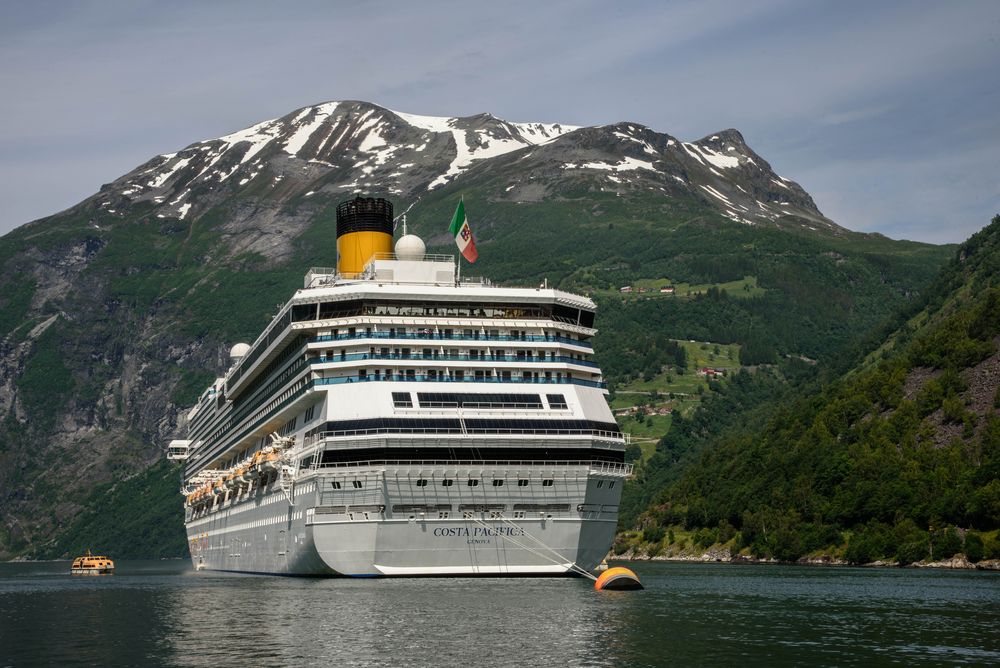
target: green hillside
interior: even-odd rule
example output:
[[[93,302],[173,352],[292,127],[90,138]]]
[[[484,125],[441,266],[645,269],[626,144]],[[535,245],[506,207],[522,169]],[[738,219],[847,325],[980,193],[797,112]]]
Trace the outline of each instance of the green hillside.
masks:
[[[7,368],[0,391],[0,494],[8,510],[0,536],[0,557],[54,553],[63,536],[80,536],[85,510],[94,508],[93,490],[136,477],[161,457],[163,447],[204,384],[223,370],[230,345],[253,339],[297,287],[310,266],[331,266],[335,260],[334,206],[345,197],[328,191],[310,196],[271,194],[248,187],[231,196],[198,200],[205,212],[187,221],[143,201],[111,210],[94,199],[0,237],[0,332]],[[463,196],[479,246],[480,262],[462,271],[513,284],[549,284],[593,295],[599,306],[595,354],[614,389],[657,375],[676,360],[676,339],[739,347],[743,365],[777,364],[799,356],[819,361],[794,373],[807,376],[837,363],[872,328],[919,297],[952,249],[826,228],[813,230],[790,219],[777,226],[736,224],[695,198],[658,196],[640,188],[624,193],[605,192],[553,177],[539,201],[511,202],[499,198],[518,168],[511,156],[509,164],[487,163],[470,168],[459,180],[406,202],[410,229],[428,240],[431,251],[456,253],[445,231],[459,197]],[[622,285],[655,286],[668,281],[686,288],[674,297],[618,294]],[[776,371],[747,377],[784,387],[792,376]],[[161,517],[159,494],[149,494],[149,518]],[[670,420],[659,418],[643,435],[658,436]],[[249,210],[268,222],[246,222]],[[161,497],[179,513],[180,502]]]
[[[766,386],[760,375],[735,382],[703,406],[692,419],[676,421],[637,487],[667,486],[634,524],[645,532],[623,541],[644,550],[670,549],[670,535],[697,535],[700,548],[716,542],[749,555],[790,560],[825,552],[860,564],[880,559],[908,563],[927,558],[946,558],[964,550],[971,559],[1000,555],[995,533],[1000,527],[1000,357],[1000,221],[999,217],[964,244],[916,308],[904,309],[895,320],[900,326],[854,369],[832,383],[796,397],[781,389],[765,400],[777,404],[759,424],[727,421],[721,410],[746,398],[740,384]],[[676,475],[676,462],[689,452],[697,452],[696,461]]]

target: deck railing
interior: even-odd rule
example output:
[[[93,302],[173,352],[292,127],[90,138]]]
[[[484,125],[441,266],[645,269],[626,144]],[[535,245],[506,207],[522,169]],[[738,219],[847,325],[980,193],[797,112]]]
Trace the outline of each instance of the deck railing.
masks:
[[[513,435],[534,436],[560,436],[591,437],[618,442],[623,442],[627,445],[631,443],[631,436],[624,432],[597,430],[506,428],[469,428],[463,432],[462,427],[399,427],[378,427],[367,429],[351,429],[323,432],[308,437],[303,441],[307,447],[323,440],[389,435],[430,435],[481,436]]]
[[[566,377],[542,378],[531,378],[515,377],[507,378],[494,376],[486,377],[465,376],[458,378],[448,375],[435,375],[415,374],[411,375],[397,374],[382,375],[376,376],[370,374],[366,376],[348,376],[329,378],[320,378],[313,381],[315,385],[331,385],[364,382],[394,381],[399,382],[433,382],[456,383],[557,384],[569,384],[602,389],[606,389],[606,383]]]
[[[489,335],[482,333],[477,335],[449,334],[434,331],[405,333],[401,332],[373,331],[371,332],[360,332],[318,336],[308,339],[308,343],[365,339],[417,340],[426,341],[475,341],[487,344],[491,342],[550,342],[563,343],[592,349],[592,345],[586,341],[558,335],[526,335],[522,336],[500,335]]]
[[[594,368],[598,367],[598,363],[588,360],[584,360],[562,355],[558,356],[537,356],[495,355],[450,355],[428,354],[420,352],[406,354],[400,353],[367,353],[353,353],[326,357],[310,358],[309,363],[314,364],[374,360],[450,361],[473,362],[551,363],[561,363],[572,364]]]
[[[314,470],[376,467],[441,468],[478,468],[551,469],[555,467],[586,467],[590,473],[626,477],[631,476],[634,471],[633,465],[626,463],[581,460],[395,460],[376,459],[341,462],[319,463],[309,467]]]

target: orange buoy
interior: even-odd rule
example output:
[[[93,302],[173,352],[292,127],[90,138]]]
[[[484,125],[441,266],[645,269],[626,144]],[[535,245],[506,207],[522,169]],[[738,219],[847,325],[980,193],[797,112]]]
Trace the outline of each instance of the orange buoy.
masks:
[[[596,591],[611,590],[640,590],[644,588],[635,573],[628,568],[620,567],[613,567],[603,572],[596,580],[594,586]]]

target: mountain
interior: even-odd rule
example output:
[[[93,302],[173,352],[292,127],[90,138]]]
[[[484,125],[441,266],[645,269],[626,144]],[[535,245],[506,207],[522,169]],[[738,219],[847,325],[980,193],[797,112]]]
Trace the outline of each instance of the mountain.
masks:
[[[592,293],[601,306],[600,362],[613,381],[662,363],[670,337],[740,343],[749,362],[803,356],[830,364],[896,308],[917,298],[951,249],[850,232],[824,217],[801,186],[779,176],[731,129],[688,143],[630,122],[582,129],[554,124],[510,123],[486,114],[461,118],[435,118],[399,113],[363,102],[332,102],[304,108],[236,133],[153,158],[72,208],[21,227],[0,238],[0,502],[4,506],[0,555],[62,555],[82,546],[84,525],[93,537],[112,536],[123,549],[184,550],[179,508],[156,503],[172,484],[158,458],[202,387],[224,369],[233,342],[252,340],[310,267],[335,263],[334,207],[357,192],[390,197],[433,251],[455,252],[445,231],[459,196],[464,196],[481,253],[475,269],[498,280],[535,283],[541,280]],[[642,278],[719,284],[753,275],[760,290],[735,296],[717,289],[696,300],[622,300],[617,287]],[[176,528],[171,549],[153,534],[140,542],[121,528],[143,523],[120,521],[125,494],[135,497],[127,511]]]
[[[689,420],[680,420],[658,446],[649,471],[667,471],[691,452],[699,454],[671,480],[663,474],[652,487],[665,487],[636,523],[645,533],[634,536],[632,546],[645,551],[680,551],[683,540],[700,552],[716,544],[715,552],[742,550],[743,555],[790,560],[825,554],[859,564],[880,560],[907,564],[926,559],[946,559],[964,551],[971,561],[1000,557],[1000,300],[1000,220],[1000,215],[963,245],[921,299],[898,313],[887,336],[876,337],[868,354],[836,381],[793,397],[785,391],[782,404],[764,419],[736,424],[719,417],[721,405],[732,407],[747,396],[746,387],[766,385],[745,375]]]
[[[843,231],[821,214],[802,187],[775,174],[767,163],[747,146],[738,130],[726,130],[689,144],[630,122],[592,128],[535,123],[510,123],[486,114],[462,118],[437,118],[395,112],[362,102],[332,102],[308,107],[215,140],[196,143],[176,153],[160,155],[102,189],[92,203],[104,215],[121,216],[141,203],[157,205],[157,217],[197,218],[237,194],[273,205],[310,197],[339,199],[352,192],[379,192],[408,201],[453,182],[474,167],[492,161],[494,171],[517,162],[516,177],[499,182],[490,199],[514,202],[534,202],[551,197],[551,184],[560,183],[563,189],[614,192],[641,189],[671,197],[691,198],[735,221],[747,224],[794,224]],[[257,248],[252,240],[236,247],[241,250]]]

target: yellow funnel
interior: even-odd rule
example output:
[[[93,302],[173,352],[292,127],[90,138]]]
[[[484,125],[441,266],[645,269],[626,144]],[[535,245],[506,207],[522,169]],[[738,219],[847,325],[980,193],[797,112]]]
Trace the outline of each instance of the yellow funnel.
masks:
[[[393,237],[393,208],[391,202],[381,198],[364,198],[359,197],[339,204],[336,211],[337,219],[337,272],[342,275],[360,274],[373,255],[381,253],[391,253]]]

